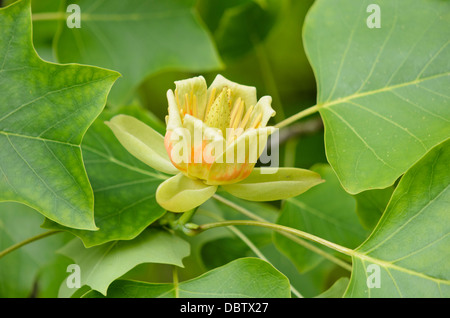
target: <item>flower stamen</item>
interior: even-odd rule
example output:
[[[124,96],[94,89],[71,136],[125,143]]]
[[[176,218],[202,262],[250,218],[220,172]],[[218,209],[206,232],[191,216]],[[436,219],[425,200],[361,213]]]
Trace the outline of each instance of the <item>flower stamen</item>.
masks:
[[[232,124],[230,124],[230,127],[234,129],[236,129],[238,126],[242,117],[244,109],[244,101],[241,101],[239,105],[235,115],[233,119]]]
[[[183,108],[184,109],[184,113],[186,114],[190,114],[189,102],[188,98],[188,94],[186,92],[185,97],[185,104]]]
[[[249,121],[250,116],[253,110],[254,106],[252,105],[247,111],[244,117],[239,125],[239,128],[245,129],[246,126],[248,121]]]
[[[178,91],[179,90],[175,89],[175,96],[177,104],[181,111],[181,104],[179,98]]]
[[[192,111],[192,115],[195,117],[197,117],[198,109],[197,103],[197,99],[196,95],[193,95]]]
[[[255,119],[252,123],[249,128],[254,129],[256,129],[259,125],[261,122],[263,115],[261,112]]]
[[[230,125],[233,125],[234,121],[238,111],[239,107],[241,103],[241,98],[239,97],[235,102],[235,103],[232,110],[230,117]]]

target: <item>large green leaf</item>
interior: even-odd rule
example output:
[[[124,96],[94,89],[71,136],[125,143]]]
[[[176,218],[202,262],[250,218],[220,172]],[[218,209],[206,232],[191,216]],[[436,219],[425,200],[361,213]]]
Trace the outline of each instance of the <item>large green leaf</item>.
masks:
[[[171,298],[175,297],[186,298],[286,298],[290,297],[290,291],[289,282],[285,276],[278,271],[270,264],[262,260],[251,258],[245,258],[236,260],[216,269],[210,271],[194,279],[176,284],[155,284],[142,282],[121,280],[114,282],[108,290],[107,296],[113,298]],[[90,292],[84,297],[101,297],[102,295],[97,292]]]
[[[326,182],[315,187],[303,194],[285,201],[277,223],[302,230],[350,248],[354,248],[361,244],[368,234],[361,225],[355,212],[355,199],[343,190],[334,172],[328,165],[322,164],[318,164],[311,169],[319,173]],[[300,272],[306,272],[315,266],[325,258],[318,254],[277,233],[275,239],[277,247],[294,262]],[[329,252],[329,248],[323,250]]]
[[[126,1],[118,0],[81,0],[76,2],[81,8],[81,28],[72,28],[62,27],[59,35],[55,40],[56,55],[60,62],[78,62],[106,67],[120,71],[123,75],[123,79],[119,80],[112,91],[110,101],[115,104],[121,103],[130,98],[134,89],[145,77],[167,69],[176,69],[194,71],[203,71],[216,69],[222,66],[209,35],[204,29],[193,8],[194,0],[180,0],[154,1],[130,0]]]
[[[57,298],[58,296],[60,287],[63,281],[67,279],[68,272],[67,271],[69,267],[73,262],[71,259],[59,254],[54,253],[52,262],[43,266],[39,271],[37,275],[37,279],[33,296],[37,298]]]
[[[365,190],[390,186],[402,174],[430,149],[450,135],[450,108],[448,90],[450,83],[449,45],[450,31],[448,27],[450,16],[450,1],[428,0],[403,1],[381,0],[376,2],[381,11],[381,28],[369,28],[365,22],[372,13],[365,10],[374,1],[330,0],[318,0],[309,12],[304,27],[304,42],[306,51],[315,72],[318,88],[317,104],[325,125],[325,137],[327,158],[347,191],[357,193]]]
[[[131,155],[119,142],[110,129],[103,121],[111,119],[114,114],[108,111],[103,113],[87,132],[82,144],[83,156],[89,179],[92,185],[95,197],[94,208],[96,225],[101,229],[97,231],[85,231],[68,228],[47,220],[43,226],[50,229],[61,229],[66,230],[80,237],[86,247],[102,244],[109,241],[132,239],[142,232],[146,227],[164,214],[165,210],[158,205],[155,198],[155,193],[158,186],[167,177],[154,170]],[[145,110],[133,108],[133,113],[145,119]],[[126,108],[119,111],[126,113]]]
[[[331,287],[319,295],[314,298],[341,298],[345,291],[348,285],[349,281],[350,280],[346,277],[341,277],[343,278],[338,279]]]
[[[449,211],[450,197],[448,165],[450,161],[450,139],[434,148],[416,164],[404,175],[394,193],[380,221],[368,239],[354,251],[353,260],[354,267],[350,283],[345,296],[350,297],[450,297],[450,269],[448,265],[450,258],[450,215]],[[376,284],[376,268],[379,268],[379,288],[369,288],[366,280]]]
[[[58,233],[53,236],[31,243],[11,252],[0,259],[0,298],[19,298],[32,296],[33,292],[44,292],[41,277],[38,277],[38,271],[42,274],[49,274],[45,267],[50,266],[57,270],[51,272],[52,277],[58,277],[60,273],[66,274],[66,267],[55,266],[55,251],[69,241],[72,237],[70,234]],[[0,252],[13,245],[45,232],[39,227],[44,217],[34,210],[22,204],[11,202],[0,203]]]
[[[130,270],[137,265],[143,263],[155,263],[170,264],[183,267],[182,259],[188,255],[190,251],[189,244],[180,238],[172,234],[156,229],[150,229],[145,231],[135,239],[127,241],[116,241],[89,248],[85,248],[79,239],[75,239],[59,250],[60,253],[74,260],[76,264],[80,266],[81,286],[87,285],[105,295],[109,285],[115,280]],[[62,286],[63,294],[66,290],[64,282]]]
[[[359,218],[362,225],[367,229],[372,230],[376,225],[383,213],[388,203],[394,189],[393,187],[389,187],[385,189],[379,189],[369,190],[359,193],[354,196],[356,200],[356,212]]]
[[[93,194],[82,162],[80,144],[84,133],[101,111],[105,103],[107,94],[119,73],[99,68],[77,65],[60,65],[45,62],[38,57],[32,45],[31,34],[30,0],[23,0],[15,3],[8,7],[0,9],[0,92],[0,201],[17,201],[27,204],[51,219],[66,226],[91,230],[96,230],[93,217]]]

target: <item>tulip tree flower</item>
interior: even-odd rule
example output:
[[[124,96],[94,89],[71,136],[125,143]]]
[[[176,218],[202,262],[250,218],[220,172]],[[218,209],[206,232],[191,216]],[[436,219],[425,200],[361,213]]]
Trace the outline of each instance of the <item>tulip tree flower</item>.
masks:
[[[275,128],[266,124],[275,113],[271,106],[271,96],[265,96],[257,100],[255,87],[240,85],[218,75],[208,88],[203,76],[196,77],[175,82],[176,88],[167,92],[168,104],[167,128],[165,138],[150,127],[133,117],[125,115],[117,115],[107,123],[123,146],[138,159],[155,169],[174,176],[161,183],[156,192],[157,203],[170,212],[185,212],[197,207],[213,196],[219,187],[239,198],[255,201],[270,201],[284,199],[298,195],[323,181],[317,173],[305,169],[269,167],[253,168],[266,147],[268,136],[274,132]]]

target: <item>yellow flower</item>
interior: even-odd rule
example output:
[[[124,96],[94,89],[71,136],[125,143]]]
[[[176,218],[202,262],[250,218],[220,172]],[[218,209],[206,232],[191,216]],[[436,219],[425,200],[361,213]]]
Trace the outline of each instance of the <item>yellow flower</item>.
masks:
[[[323,182],[317,173],[305,169],[272,167],[260,168],[253,167],[265,148],[268,136],[275,131],[274,127],[267,126],[268,121],[275,113],[271,106],[271,96],[265,96],[257,100],[255,88],[234,83],[219,74],[208,89],[203,76],[174,82],[177,89],[167,91],[168,104],[167,129],[164,137],[150,127],[133,117],[125,115],[117,115],[107,123],[123,146],[134,156],[151,167],[164,173],[174,175],[161,183],[156,192],[156,201],[166,210],[174,212],[185,212],[197,207],[210,198],[219,187],[239,198],[256,201],[268,201],[284,199],[298,195],[316,184]]]
[[[165,144],[169,157],[176,168],[192,179],[199,179],[210,185],[219,185],[235,183],[248,177],[265,147],[268,136],[276,129],[272,127],[266,127],[268,121],[275,113],[271,106],[271,96],[264,96],[257,102],[256,88],[233,83],[219,74],[207,90],[206,80],[201,76],[175,82],[176,86],[175,92],[168,90],[167,95],[169,106],[167,119],[167,132],[165,138]]]

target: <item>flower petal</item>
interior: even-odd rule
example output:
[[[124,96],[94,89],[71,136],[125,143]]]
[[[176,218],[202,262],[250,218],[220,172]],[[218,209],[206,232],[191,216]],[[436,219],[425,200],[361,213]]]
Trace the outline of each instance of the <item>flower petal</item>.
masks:
[[[223,75],[218,74],[208,89],[208,99],[213,89],[216,88],[216,92],[221,92],[224,87],[228,87],[232,90],[233,94],[231,101],[231,104],[234,105],[234,101],[239,97],[244,101],[245,105],[245,112],[250,106],[254,106],[257,102],[256,88],[252,86],[241,85],[231,81],[222,76]]]
[[[220,129],[212,127],[210,127],[205,123],[201,120],[190,115],[185,115],[183,125],[189,132],[193,139],[195,134],[201,134],[200,136],[209,140],[218,139],[224,139]]]
[[[175,81],[176,87],[176,93],[178,97],[179,105],[180,108],[185,107],[185,96],[187,93],[187,98],[190,103],[194,103],[193,99],[195,95],[196,100],[195,102],[196,114],[192,114],[198,118],[203,118],[204,112],[206,107],[207,89],[207,85],[205,80],[203,76],[200,76],[178,81]]]
[[[166,117],[166,120],[167,130],[173,130],[178,127],[182,127],[182,122],[180,114],[180,110],[176,101],[175,98],[173,91],[170,88],[167,92],[168,106],[168,117]]]
[[[252,115],[250,119],[250,123],[253,123],[260,113],[261,115],[262,113],[262,117],[258,126],[256,127],[265,127],[270,119],[271,117],[275,116],[276,112],[272,109],[271,105],[272,99],[270,96],[264,96],[260,98],[260,99],[257,103],[253,111]]]
[[[226,147],[224,152],[217,156],[213,164],[211,165],[207,180],[207,184],[229,184],[238,182],[244,179],[249,175],[257,161],[265,149],[269,135],[274,132],[276,128],[272,127],[263,127],[265,128],[250,129],[241,134],[237,139]]]
[[[272,201],[285,199],[299,195],[312,187],[323,182],[319,174],[310,170],[295,168],[255,168],[249,176],[244,180],[238,183],[222,186],[224,190],[239,198],[254,201]]]
[[[184,212],[192,209],[200,205],[210,198],[217,190],[217,186],[213,186],[207,185],[200,181],[191,179],[185,176],[181,172],[179,174],[161,183],[156,192],[156,201],[165,209],[172,212]]]
[[[189,149],[190,160],[187,164],[185,169],[180,169],[188,175],[195,178],[206,179],[211,165],[215,160],[215,149],[219,149],[219,155],[225,147],[225,140],[222,135],[220,129],[208,127],[204,122],[190,115],[186,115],[184,119],[183,128],[186,128],[185,136],[190,139],[186,141],[180,140],[186,143],[186,148]]]
[[[175,174],[179,172],[170,161],[164,144],[164,138],[149,126],[135,118],[127,115],[117,115],[108,122],[106,122],[122,145],[134,156],[146,164],[157,170],[170,174]]]

